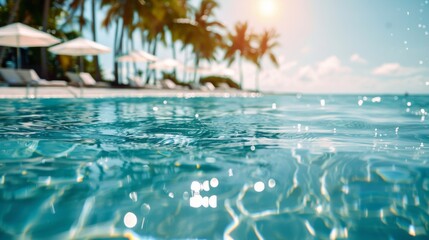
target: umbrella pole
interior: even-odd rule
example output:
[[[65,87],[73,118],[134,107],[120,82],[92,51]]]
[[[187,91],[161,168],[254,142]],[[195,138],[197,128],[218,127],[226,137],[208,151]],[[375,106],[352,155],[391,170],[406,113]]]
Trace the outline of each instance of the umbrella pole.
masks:
[[[79,56],[79,60],[80,64],[79,62],[80,68],[80,72],[83,72],[83,57],[81,56]]]
[[[16,52],[17,50],[17,61],[16,59],[17,63],[16,68],[19,69],[21,68],[21,62],[20,49],[18,46]]]

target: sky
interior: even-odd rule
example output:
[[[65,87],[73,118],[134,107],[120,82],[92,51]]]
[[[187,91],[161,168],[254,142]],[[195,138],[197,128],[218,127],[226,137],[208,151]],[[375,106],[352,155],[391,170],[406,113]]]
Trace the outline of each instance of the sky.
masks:
[[[280,35],[278,41],[281,45],[274,50],[281,64],[277,69],[266,59],[263,63],[263,68],[259,75],[261,90],[270,92],[337,93],[429,93],[429,0],[423,0],[258,0],[218,0],[220,6],[215,16],[230,29],[239,21],[247,21],[253,31],[260,32],[264,29],[275,28]],[[256,69],[254,65],[244,62],[245,76],[244,89],[254,89]],[[108,32],[102,29],[99,33],[99,42],[112,47],[113,28]],[[113,65],[111,56],[102,56],[103,67],[108,73]],[[158,57],[171,58],[171,51],[161,50]],[[237,63],[230,66],[235,72],[233,78],[238,80]],[[191,4],[198,5],[199,0],[191,0]],[[103,19],[103,11],[99,11],[99,20]],[[92,36],[88,32],[87,37]]]

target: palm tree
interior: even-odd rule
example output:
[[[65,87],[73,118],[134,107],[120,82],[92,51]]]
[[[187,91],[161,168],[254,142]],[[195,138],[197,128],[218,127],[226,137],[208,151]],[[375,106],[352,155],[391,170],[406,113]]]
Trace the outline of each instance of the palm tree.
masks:
[[[177,23],[181,25],[181,33],[178,38],[182,41],[184,50],[188,44],[192,46],[195,57],[194,66],[195,70],[194,75],[194,83],[197,79],[197,72],[201,60],[211,61],[216,59],[215,55],[218,48],[223,45],[223,36],[215,29],[223,29],[224,25],[214,19],[214,10],[220,6],[215,0],[202,0],[200,6],[194,13],[193,19],[177,19]]]
[[[240,87],[244,86],[243,85],[243,75],[242,62],[243,58],[247,59],[251,61],[255,62],[257,57],[256,49],[252,48],[251,43],[257,37],[249,31],[248,22],[241,23],[243,22],[238,22],[234,28],[234,33],[228,33],[227,37],[228,43],[224,47],[226,51],[224,59],[228,60],[228,67],[237,60],[237,54],[238,56],[239,73],[240,81]]]
[[[101,7],[109,7],[106,15],[102,22],[102,26],[108,29],[114,22],[116,26],[114,41],[114,58],[115,58],[122,53],[124,34],[126,30],[131,28],[135,19],[138,18],[134,11],[142,6],[145,1],[127,0],[115,1],[117,0],[101,0]],[[114,69],[115,83],[119,84],[118,62],[114,61]]]
[[[279,66],[277,58],[272,50],[280,45],[279,44],[276,40],[279,36],[275,29],[270,29],[272,30],[264,30],[264,32],[259,36],[258,37],[258,44],[257,57],[255,63],[257,67],[257,71],[255,77],[255,85],[256,91],[259,91],[259,74],[260,70],[262,67],[262,61],[265,56],[268,56],[271,62],[277,67]]]
[[[15,19],[19,10],[20,4],[21,4],[21,0],[17,0],[15,1],[9,1],[11,2],[15,2],[13,3],[13,7],[11,10],[9,14],[9,17],[5,25],[8,25],[12,23]],[[3,60],[5,55],[5,48],[3,47],[1,47],[0,54],[0,63],[4,61]],[[6,3],[5,2],[6,6],[11,4],[12,3]]]
[[[41,76],[46,79],[48,74],[48,70],[47,65],[48,67],[47,54],[47,48],[45,47],[43,48],[41,48]],[[46,0],[44,1],[43,14],[43,24],[42,22],[43,31],[45,31],[46,32],[48,28],[49,12],[51,2],[50,0]]]
[[[96,21],[96,10],[95,12],[96,4],[96,0],[92,0],[91,5],[91,18],[92,16],[91,28],[93,36],[93,41],[96,42],[97,42]],[[99,64],[99,59],[97,55],[95,55],[93,59],[94,60],[95,70],[95,77],[97,81],[99,81],[101,80],[101,76]]]

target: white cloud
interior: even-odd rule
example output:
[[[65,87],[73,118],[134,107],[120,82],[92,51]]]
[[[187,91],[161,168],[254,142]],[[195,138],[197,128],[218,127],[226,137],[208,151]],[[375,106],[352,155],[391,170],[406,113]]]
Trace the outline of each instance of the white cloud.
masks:
[[[376,76],[399,77],[409,76],[417,74],[422,72],[422,69],[417,68],[405,67],[402,66],[398,63],[386,63],[376,68],[372,71],[372,74]]]
[[[358,54],[356,54],[358,53],[354,54],[350,57],[350,61],[354,63],[362,64],[366,64],[367,62],[367,60],[363,58]]]
[[[289,71],[296,67],[298,64],[298,62],[296,61],[289,61],[291,62],[280,63],[280,65],[279,69],[282,71]]]
[[[315,81],[319,79],[317,72],[312,68],[314,67],[308,66],[304,66],[299,69],[295,77],[297,79],[301,81]]]
[[[317,67],[317,72],[319,76],[323,76],[330,75],[334,74],[347,72],[351,70],[351,69],[342,65],[341,62],[338,57],[334,56],[331,56],[326,59],[318,64]]]
[[[302,48],[301,51],[302,54],[309,54],[311,51],[311,47],[310,46],[306,46]]]
[[[378,75],[372,74],[370,66],[365,66],[365,69],[355,70],[343,64],[338,57],[332,56],[322,61],[305,65],[293,60],[280,59],[280,68],[275,68],[269,64],[265,65],[260,74],[260,89],[267,92],[312,93],[346,93],[363,94],[402,93],[406,92],[413,93],[423,93],[429,91],[429,85],[428,78],[424,77],[427,70],[420,68],[403,67],[398,64],[388,65],[378,70],[378,74],[398,71],[413,72],[413,75],[406,75],[391,79],[388,81],[383,80],[385,75]],[[244,87],[247,89],[255,89],[255,66],[248,62],[244,62]],[[238,80],[238,74],[233,78]]]

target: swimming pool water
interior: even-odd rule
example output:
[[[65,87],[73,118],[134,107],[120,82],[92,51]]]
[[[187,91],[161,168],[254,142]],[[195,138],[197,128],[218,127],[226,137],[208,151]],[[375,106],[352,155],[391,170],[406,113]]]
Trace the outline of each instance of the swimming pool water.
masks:
[[[181,98],[0,100],[0,239],[102,239],[109,238],[126,239],[398,239],[429,239],[429,126],[428,122],[429,100],[428,96],[338,96],[294,95],[290,96],[268,96],[257,98]]]

